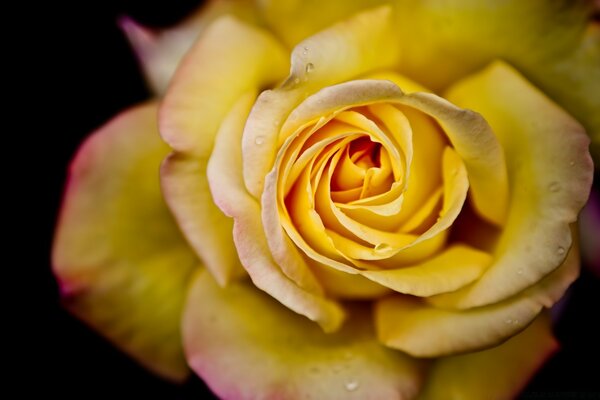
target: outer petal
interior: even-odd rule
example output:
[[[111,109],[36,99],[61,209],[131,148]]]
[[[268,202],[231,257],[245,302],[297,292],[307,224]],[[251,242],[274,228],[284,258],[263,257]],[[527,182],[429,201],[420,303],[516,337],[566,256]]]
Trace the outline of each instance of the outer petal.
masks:
[[[191,289],[183,324],[185,347],[189,364],[219,397],[226,399],[344,399],[410,399],[416,395],[420,386],[423,363],[412,359],[402,353],[387,349],[376,342],[372,331],[368,310],[362,307],[353,307],[353,317],[336,334],[325,334],[315,325],[288,310],[250,285],[237,283],[221,290],[206,272],[199,273]]]
[[[69,180],[56,234],[53,252],[53,264],[68,308],[145,366],[157,373],[174,380],[182,380],[188,373],[181,346],[180,327],[181,309],[189,277],[198,261],[183,240],[162,199],[158,178],[159,163],[169,150],[159,138],[156,123],[157,104],[152,103],[129,110],[102,127],[84,143],[71,166]]]
[[[241,22],[230,16],[220,18],[213,22],[186,56],[177,70],[161,106],[159,124],[162,138],[177,151],[203,156],[207,156],[212,148],[214,137],[223,118],[237,99],[244,93],[276,82],[285,76],[287,65],[287,53],[269,33]]]
[[[244,20],[252,21],[256,19],[256,11],[250,1],[222,0],[212,0],[207,2],[188,18],[176,26],[160,31],[155,31],[144,27],[127,17],[120,19],[119,24],[136,52],[147,81],[152,90],[158,94],[164,93],[172,76],[181,60],[200,34],[205,30],[210,23],[219,17],[226,14],[233,15]]]
[[[389,2],[385,0],[329,0],[325,1],[315,0],[258,0],[259,8],[262,15],[271,29],[277,33],[278,37],[281,37],[288,46],[292,47],[305,38],[320,30],[325,28],[337,21],[344,19],[361,10]]]
[[[535,283],[562,263],[572,242],[569,225],[575,221],[588,196],[592,179],[593,167],[587,148],[589,141],[579,124],[504,63],[497,62],[478,74],[459,83],[450,90],[447,97],[456,104],[481,112],[493,128],[506,154],[509,176],[511,199],[508,218],[495,250],[495,262],[476,283],[457,292],[439,297],[435,304],[463,308],[493,303],[512,295]]]
[[[376,318],[377,330],[380,340],[388,346],[399,349],[415,356],[424,357],[436,357],[472,351],[490,347],[502,342],[524,329],[540,312],[544,307],[549,308],[560,299],[570,284],[577,278],[579,271],[579,250],[574,245],[563,265],[536,285],[504,301],[491,305],[464,310],[447,310],[435,308],[424,301],[413,297],[397,295],[380,300],[376,307]]]
[[[558,349],[558,345],[551,332],[550,319],[544,314],[539,317],[528,327],[522,332],[501,345],[494,348],[478,352],[442,358],[435,361],[429,372],[427,383],[419,398],[421,400],[478,400],[492,397],[494,400],[513,399],[525,385],[538,368]]]
[[[285,73],[285,54],[273,37],[258,29],[244,24],[230,17],[225,17],[214,22],[201,37],[178,69],[160,110],[161,135],[177,152],[167,159],[162,170],[162,182],[166,199],[186,237],[220,283],[224,284],[237,273],[239,265],[231,235],[233,225],[231,220],[222,214],[212,201],[208,188],[205,171],[216,134],[224,118],[238,98],[247,91],[257,90],[264,84],[280,79]]]
[[[397,25],[402,32],[402,72],[433,89],[440,90],[497,58],[502,58],[514,65],[534,83],[582,122],[596,142],[596,151],[600,152],[600,88],[600,32],[597,22],[590,22],[594,2],[590,0],[561,0],[549,2],[544,0],[523,0],[489,1],[473,0],[455,1],[435,0],[423,2],[408,0],[396,0],[398,15]],[[445,66],[440,71],[439,65]]]

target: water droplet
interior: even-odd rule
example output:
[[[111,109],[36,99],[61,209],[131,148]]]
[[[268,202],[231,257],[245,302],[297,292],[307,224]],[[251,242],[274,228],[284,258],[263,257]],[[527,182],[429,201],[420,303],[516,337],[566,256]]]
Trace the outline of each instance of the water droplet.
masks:
[[[513,322],[514,325],[518,325],[519,324],[519,320],[517,319],[516,318]]]
[[[575,161],[571,161],[569,164],[570,166],[574,166],[575,165]]]
[[[294,78],[294,84],[296,84],[296,85],[300,83],[300,79],[301,78],[298,77]]]
[[[304,46],[303,49],[302,53],[303,55],[307,55],[308,53],[308,47]]]
[[[345,389],[348,391],[353,391],[357,389],[359,385],[358,381],[352,380],[345,383]]]
[[[390,249],[391,247],[389,244],[385,243],[380,243],[375,246],[375,251],[385,251]]]
[[[513,321],[511,321],[513,320],[509,318],[505,320],[505,323],[508,324],[512,324]]]
[[[548,187],[551,192],[558,192],[560,189],[560,184],[557,182],[552,182]]]
[[[255,144],[260,145],[262,145],[264,142],[264,137],[262,136],[257,136],[255,139]]]
[[[315,68],[313,63],[307,63],[305,69],[305,70],[307,74],[312,72],[314,69]]]
[[[518,275],[522,275],[524,271],[522,270],[524,269],[521,268],[517,269],[517,273]]]
[[[557,252],[560,256],[561,255],[565,254],[565,249],[563,247],[559,247],[557,248]]]

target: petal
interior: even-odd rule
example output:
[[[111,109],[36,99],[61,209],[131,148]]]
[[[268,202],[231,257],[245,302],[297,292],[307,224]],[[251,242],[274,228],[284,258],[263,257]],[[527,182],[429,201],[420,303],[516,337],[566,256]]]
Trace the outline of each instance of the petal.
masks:
[[[387,349],[376,342],[373,332],[368,309],[360,306],[353,307],[353,317],[336,334],[325,334],[315,325],[284,308],[277,302],[248,284],[236,283],[224,289],[219,288],[208,274],[200,272],[191,288],[183,323],[185,348],[188,361],[192,368],[220,398],[227,399],[356,399],[411,399],[418,393],[421,382],[423,364],[399,352]]]
[[[440,97],[433,94],[417,92],[404,96],[402,103],[413,107],[429,115],[438,121],[458,154],[463,161],[468,172],[471,199],[474,207],[482,217],[500,226],[505,220],[508,200],[508,186],[506,168],[503,152],[494,134],[487,122],[479,115],[470,111],[459,108]]]
[[[550,356],[560,347],[552,334],[550,320],[546,314],[542,314],[529,326],[522,332],[500,345],[491,349],[467,354],[447,357],[436,360],[429,371],[427,383],[419,398],[421,400],[435,400],[439,399],[456,400],[477,400],[487,398],[492,394],[496,400],[515,398],[533,375]]]
[[[292,264],[283,271],[274,261],[265,236],[265,230],[262,224],[260,205],[247,192],[244,187],[241,169],[241,136],[246,118],[255,95],[248,92],[238,100],[223,124],[216,140],[215,147],[208,165],[208,177],[215,202],[226,215],[234,219],[233,236],[235,247],[232,251],[238,255],[240,260],[256,286],[265,291],[291,309],[319,323],[326,330],[336,330],[344,319],[344,312],[338,304],[324,297],[309,271],[301,269],[292,269],[303,265]]]
[[[465,308],[493,303],[512,295],[535,283],[562,263],[572,242],[569,225],[577,220],[577,216],[588,196],[592,179],[593,167],[587,148],[589,141],[580,125],[508,66],[500,62],[496,62],[478,74],[459,83],[449,91],[448,98],[456,104],[481,112],[493,128],[505,152],[509,174],[511,199],[508,218],[494,253],[495,262],[476,283],[457,292],[440,296],[436,304],[451,307]]]
[[[417,357],[436,357],[473,351],[491,347],[501,343],[522,330],[537,316],[544,307],[548,308],[561,298],[568,287],[579,275],[579,251],[574,245],[562,266],[535,285],[508,299],[495,304],[463,310],[450,310],[435,308],[422,299],[403,295],[390,296],[379,301],[376,305],[376,326],[378,335],[382,343]]]
[[[453,245],[438,255],[420,264],[402,268],[376,271],[362,271],[361,275],[392,289],[397,292],[423,297],[456,290],[477,279],[491,262],[491,258],[489,254],[474,249],[464,245]]]
[[[324,87],[351,79],[370,71],[392,66],[400,55],[396,50],[390,7],[381,7],[361,13],[316,34],[298,44],[293,51],[291,59],[291,74],[283,85],[278,89],[262,92],[248,119],[243,138],[244,180],[249,191],[255,198],[260,198],[265,177],[273,165],[277,148],[283,143],[286,137],[280,137],[281,126],[291,111],[306,97]],[[260,152],[256,146],[257,142],[261,143]]]
[[[206,160],[198,159],[182,153],[172,153],[162,163],[160,174],[162,187],[166,201],[190,245],[220,284],[225,285],[231,280],[244,275],[233,242],[233,220],[223,214],[213,201],[206,175]]]
[[[324,2],[317,0],[260,0],[259,7],[261,14],[269,26],[288,46],[292,47],[305,38],[331,25],[336,22],[349,17],[354,13],[388,2],[384,0],[355,0],[351,1],[339,0],[328,0]]]
[[[402,57],[401,72],[435,90],[441,90],[497,58],[505,60],[513,65],[535,84],[584,124],[594,141],[595,154],[600,157],[600,91],[600,30],[597,22],[592,21],[594,1],[557,1],[551,2],[532,0],[484,1],[473,0],[450,2],[443,0],[416,2],[408,0],[396,0],[398,20],[396,24],[401,31]]]
[[[199,262],[187,246],[162,199],[159,186],[158,171],[161,159],[168,153],[168,147],[160,140],[156,125],[157,104],[151,103],[128,110],[101,128],[82,145],[70,168],[68,184],[53,246],[53,264],[66,305],[69,309],[150,370],[173,380],[181,380],[187,376],[188,371],[182,351],[180,335],[180,318],[189,276]]]
[[[247,25],[232,17],[228,16],[217,19],[204,33],[183,60],[176,72],[161,106],[159,122],[162,138],[177,151],[191,153],[201,156],[208,156],[212,148],[214,137],[222,119],[237,99],[245,92],[255,90],[278,81],[284,77],[287,69],[287,54],[269,33],[258,28]]]
[[[213,21],[219,17],[226,14],[234,15],[238,18],[252,22],[256,19],[256,13],[250,2],[228,0],[214,1],[205,2],[208,3],[185,20],[172,27],[159,31],[155,31],[144,27],[127,17],[120,19],[119,24],[134,49],[139,60],[147,81],[154,93],[162,94],[166,91],[168,84],[178,65],[185,54],[191,47],[197,38],[207,27]]]

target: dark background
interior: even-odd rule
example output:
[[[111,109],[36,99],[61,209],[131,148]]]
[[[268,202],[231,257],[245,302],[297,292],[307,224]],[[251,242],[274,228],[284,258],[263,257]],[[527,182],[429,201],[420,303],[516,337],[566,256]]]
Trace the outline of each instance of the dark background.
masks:
[[[18,370],[19,378],[25,378],[29,390],[41,384],[45,394],[70,399],[83,399],[100,396],[167,399],[211,399],[210,393],[199,379],[193,378],[183,386],[169,384],[149,374],[84,325],[61,309],[56,285],[51,272],[49,257],[53,232],[62,192],[68,162],[85,136],[120,110],[149,97],[132,51],[116,24],[118,16],[127,15],[144,24],[157,27],[172,25],[201,2],[197,0],[181,1],[105,1],[76,2],[68,7],[52,4],[53,10],[36,9],[41,21],[41,34],[33,45],[40,47],[34,66],[41,72],[42,86],[49,89],[35,93],[33,107],[42,106],[47,113],[38,136],[42,138],[44,157],[42,173],[45,178],[35,183],[42,191],[37,191],[43,198],[41,225],[36,224],[42,237],[41,245],[28,256],[30,264],[35,265],[34,289],[39,299],[28,315],[32,318],[34,339],[27,345],[30,352]],[[530,383],[523,398],[557,398],[555,392],[600,393],[598,349],[600,345],[600,335],[597,327],[600,305],[600,286],[598,278],[584,269],[582,276],[573,286],[561,320],[555,328],[563,349],[552,358]],[[563,398],[584,398],[572,393]]]

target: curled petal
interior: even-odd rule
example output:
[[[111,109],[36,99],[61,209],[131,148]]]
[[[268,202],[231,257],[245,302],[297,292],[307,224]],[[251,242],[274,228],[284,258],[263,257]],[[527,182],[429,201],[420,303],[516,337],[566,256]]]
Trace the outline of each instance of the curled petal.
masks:
[[[299,43],[293,50],[291,60],[291,74],[280,88],[263,92],[259,97],[248,119],[243,138],[244,180],[249,192],[256,198],[260,198],[265,177],[273,165],[277,148],[286,139],[281,137],[280,132],[283,123],[293,109],[307,96],[324,87],[357,77],[370,71],[391,66],[396,62],[399,54],[394,45],[394,33],[390,7],[380,7],[361,13],[316,34]],[[255,146],[258,140],[262,144],[260,152]]]
[[[268,244],[261,218],[261,212],[258,202],[249,195],[244,186],[240,167],[242,162],[241,149],[241,137],[243,126],[254,95],[250,93],[241,97],[233,108],[217,138],[208,168],[208,177],[215,202],[225,214],[234,220],[233,237],[237,255],[256,286],[265,291],[294,311],[318,322],[327,331],[335,330],[339,327],[344,317],[344,312],[340,305],[324,297],[320,288],[311,273],[303,264],[291,264],[298,270],[288,269],[283,271],[274,260]],[[289,254],[290,259],[295,262],[299,261],[293,254]]]
[[[544,307],[548,308],[561,298],[568,287],[579,275],[579,251],[574,245],[562,266],[533,286],[510,298],[495,304],[472,308],[468,310],[451,310],[436,308],[422,299],[403,295],[389,296],[379,301],[376,306],[376,323],[378,336],[382,342],[389,346],[419,357],[436,357],[473,351],[488,348],[503,342],[522,330],[531,323]]]
[[[571,117],[530,84],[513,69],[502,62],[496,62],[478,74],[456,84],[448,93],[448,98],[456,104],[474,109],[482,114],[493,128],[506,154],[510,186],[510,211],[494,252],[495,261],[477,282],[454,293],[440,296],[435,302],[438,306],[464,308],[494,303],[514,294],[537,282],[561,264],[572,244],[570,225],[575,221],[588,196],[592,180],[593,168],[588,149],[589,140],[580,125]]]

